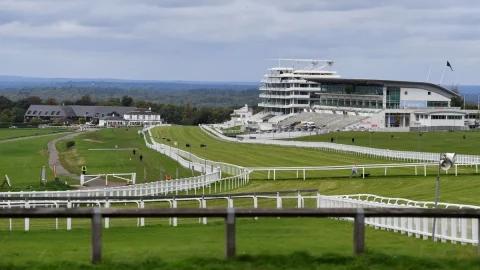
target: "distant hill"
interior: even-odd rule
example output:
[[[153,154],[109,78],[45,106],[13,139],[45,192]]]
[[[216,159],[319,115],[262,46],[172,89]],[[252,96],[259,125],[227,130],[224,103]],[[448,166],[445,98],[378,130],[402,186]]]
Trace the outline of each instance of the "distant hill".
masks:
[[[0,89],[11,88],[36,87],[47,86],[55,86],[60,87],[64,86],[77,87],[93,86],[98,87],[111,87],[134,88],[145,88],[168,89],[186,89],[209,88],[216,88],[241,90],[259,86],[260,82],[220,82],[198,81],[167,81],[145,80],[129,80],[121,79],[99,78],[92,79],[86,78],[43,78],[14,76],[4,76],[0,75]]]

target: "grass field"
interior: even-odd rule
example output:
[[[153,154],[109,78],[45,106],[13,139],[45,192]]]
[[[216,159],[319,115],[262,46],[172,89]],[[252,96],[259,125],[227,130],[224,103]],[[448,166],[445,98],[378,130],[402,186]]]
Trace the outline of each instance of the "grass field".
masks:
[[[454,152],[458,154],[466,154],[479,155],[480,139],[480,132],[467,132],[463,131],[449,132],[424,132],[422,136],[415,132],[377,132],[371,133],[367,131],[363,132],[351,132],[336,132],[328,134],[323,134],[289,139],[299,141],[307,141],[330,142],[332,136],[337,143],[342,144],[352,145],[352,138],[355,138],[355,145],[369,147],[385,149],[409,151],[432,152]],[[465,134],[466,139],[462,139]],[[370,142],[370,135],[371,137],[371,145]]]
[[[70,172],[81,174],[81,165],[85,164],[87,167],[87,174],[114,173],[137,173],[137,183],[141,183],[145,182],[144,175],[144,167],[146,171],[146,182],[156,181],[160,179],[160,171],[163,171],[163,175],[170,174],[174,178],[176,174],[176,168],[178,167],[180,178],[186,178],[192,176],[191,171],[182,167],[175,161],[157,152],[146,147],[144,140],[137,133],[138,129],[129,127],[128,131],[125,129],[105,129],[94,132],[85,133],[73,139],[75,146],[70,149],[66,149],[66,141],[61,141],[57,143],[57,149],[61,152],[60,156],[63,166]],[[131,150],[115,150],[115,145],[119,148],[138,148],[135,156]],[[139,157],[142,153],[144,161],[140,162]],[[88,149],[111,149],[101,151]]]
[[[8,175],[12,185],[11,189],[5,185],[0,191],[36,190],[43,189],[40,185],[40,173],[42,166],[46,167],[47,171],[46,175],[48,180],[52,180],[52,173],[48,165],[49,154],[47,150],[47,143],[52,140],[59,137],[65,136],[65,134],[57,134],[57,135],[21,140],[5,143],[0,143],[0,178],[3,182],[4,174]],[[70,180],[68,179],[62,178],[62,180]]]
[[[136,228],[136,219],[111,219],[111,228],[103,231],[104,264],[93,269],[320,269],[477,269],[480,262],[476,257],[476,247],[426,241],[391,232],[366,228],[366,255],[358,258],[351,257],[353,225],[349,222],[326,219],[294,218],[260,218],[257,222],[250,219],[239,219],[237,225],[237,254],[244,256],[234,261],[223,260],[224,236],[224,223],[209,219],[209,225],[198,225],[198,219],[179,219],[179,227],[168,227],[168,219],[145,218],[146,228]],[[45,231],[46,227],[54,229],[54,220],[31,219],[32,232],[4,231],[0,234],[0,243],[7,248],[0,250],[0,269],[89,269],[90,251],[90,220],[73,219],[73,231],[65,231],[65,219],[60,220],[60,231]],[[246,166],[311,166],[351,164],[387,163],[387,160],[371,159],[309,149],[223,142],[212,138],[196,127],[163,127],[152,130],[153,135],[177,141],[184,151],[186,142],[192,144],[192,153],[208,159]],[[414,176],[412,168],[389,170],[390,176],[383,176],[383,170],[371,170],[372,177],[365,179],[348,179],[349,171],[339,172],[307,172],[307,180],[294,180],[295,173],[277,173],[278,181],[265,180],[266,174],[256,172],[250,184],[233,192],[269,191],[291,189],[318,188],[322,194],[342,194],[367,193],[421,200],[433,200],[435,184],[435,169],[429,169],[427,178],[422,176],[423,171],[419,167],[419,176]],[[138,147],[145,158],[148,182],[155,180],[160,167],[173,167],[177,164],[168,158],[146,147],[135,129],[107,129],[98,132],[88,133],[75,138],[75,148],[67,150],[64,142],[59,142],[58,147],[62,152],[63,163],[74,172],[80,173],[80,163],[86,162],[89,173],[122,170],[139,172],[137,180],[143,181],[143,167],[137,159],[130,161],[131,151],[91,151],[90,148]],[[478,191],[480,184],[473,168],[462,168],[459,176],[443,175],[439,201],[472,204],[479,204]],[[252,207],[252,199],[234,200],[234,207]],[[259,201],[259,207],[274,207],[274,200]],[[208,203],[208,207],[226,207],[225,201]],[[14,219],[14,229],[21,229],[24,221],[20,219]],[[198,207],[198,203],[182,202],[178,207]],[[149,203],[146,207],[168,207],[166,203]],[[293,207],[296,200],[284,201],[284,207]],[[5,230],[7,220],[0,220],[1,227]],[[185,177],[191,172],[180,170],[181,176]],[[207,144],[207,151],[200,147],[201,143]],[[15,147],[3,153],[11,153]]]
[[[381,196],[398,197],[419,200],[434,200],[436,168],[430,166],[427,170],[427,177],[422,176],[423,168],[418,169],[419,176],[415,176],[413,168],[388,169],[388,173],[385,177],[383,169],[368,170],[372,177],[364,179],[349,179],[350,171],[331,171],[307,172],[307,180],[296,180],[296,172],[277,172],[277,178],[283,181],[264,180],[268,177],[265,173],[252,173],[252,179],[258,179],[249,186],[241,189],[243,191],[266,191],[305,188],[318,188],[324,194],[348,194],[369,193]],[[192,144],[192,153],[202,157],[205,156],[205,151],[198,146],[202,143],[207,143],[206,159],[226,162],[244,166],[314,166],[335,165],[387,163],[392,161],[377,159],[370,159],[357,156],[327,152],[311,149],[262,145],[256,145],[226,142],[214,139],[196,127],[159,127],[152,131],[153,136],[175,138],[183,148],[186,142]],[[459,173],[464,173],[456,177],[450,173],[449,175],[442,174],[442,187],[439,201],[480,205],[480,200],[476,191],[480,188],[479,175],[475,173],[475,169],[470,167],[459,167]]]
[[[51,134],[63,132],[64,132],[68,131],[66,129],[54,128],[18,128],[14,129],[0,129],[0,141],[5,140],[23,137]]]
[[[257,221],[246,219],[238,220],[236,231],[237,255],[276,255],[287,256],[295,252],[307,252],[313,256],[324,256],[332,253],[338,256],[350,257],[353,251],[352,245],[353,223],[324,219],[300,218],[261,218]],[[176,227],[112,228],[103,231],[103,256],[106,261],[112,263],[135,261],[140,262],[150,258],[161,259],[172,263],[196,257],[220,260],[224,255],[224,225],[222,221],[205,225],[183,225]],[[20,265],[30,261],[37,263],[53,264],[60,261],[69,262],[90,262],[90,229],[77,229],[77,230],[48,232],[43,231],[19,232],[2,232],[0,239],[2,246],[9,247],[0,250],[0,265],[9,263]],[[370,253],[385,253],[394,258],[398,256],[414,256],[431,262],[454,257],[466,261],[476,257],[476,247],[457,245],[446,243],[434,243],[399,234],[366,227],[366,250]],[[388,261],[378,263],[388,265]]]

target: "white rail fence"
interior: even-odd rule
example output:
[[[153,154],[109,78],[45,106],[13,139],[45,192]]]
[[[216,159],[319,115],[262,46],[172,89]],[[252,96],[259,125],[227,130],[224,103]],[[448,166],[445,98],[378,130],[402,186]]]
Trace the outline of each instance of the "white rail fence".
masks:
[[[199,208],[205,208],[216,201],[224,201],[228,207],[233,208],[237,201],[244,207],[245,203],[251,200],[254,208],[259,208],[259,204],[270,203],[269,207],[283,208],[283,206],[301,208],[309,207],[320,208],[367,208],[390,207],[413,208],[428,208],[435,203],[427,201],[416,201],[400,198],[389,198],[366,194],[331,196],[322,195],[318,192],[304,191],[297,191],[296,194],[292,192],[283,194],[279,191],[276,195],[246,194],[205,195],[196,197],[143,198],[139,199],[121,199],[113,200],[108,198],[87,200],[63,200],[57,201],[53,198],[47,201],[30,200],[22,201],[6,201],[0,202],[0,208],[13,208],[17,207],[28,208],[55,208],[64,207],[68,208],[83,207],[101,207],[108,208],[117,204],[134,204],[139,208],[143,208],[154,203],[158,208],[158,203],[165,203],[171,208],[179,208],[178,204],[188,202],[197,204]],[[365,219],[365,224],[377,229],[388,230],[427,240],[432,234],[433,218],[373,217]],[[478,219],[440,218],[435,232],[436,238],[443,242],[460,243],[464,245],[469,244],[478,245]],[[25,218],[23,224],[9,220],[7,225],[9,230],[30,230],[30,218]],[[443,208],[470,209],[480,209],[480,206],[440,203],[439,207]],[[145,226],[146,218],[138,218],[135,223],[126,220],[123,226]],[[53,223],[46,223],[42,229],[60,229],[59,217]],[[67,230],[72,230],[72,219],[67,217],[65,225],[64,220],[60,220]],[[168,219],[168,225],[177,226],[180,220],[174,217]],[[197,219],[199,224],[208,224],[207,217]],[[111,227],[107,217],[104,224],[105,228]],[[337,218],[341,220],[353,221],[353,218]]]
[[[208,160],[202,159],[194,155],[188,155],[189,160],[184,159],[183,156],[188,156],[180,150],[176,152],[176,148],[166,146],[153,142],[153,144],[148,142],[147,136],[143,136],[147,147],[148,147],[168,156],[173,159],[177,160],[179,164],[186,168],[201,172],[204,172],[203,175],[186,178],[167,181],[159,181],[147,183],[114,187],[107,187],[102,189],[86,190],[46,191],[29,191],[7,192],[0,192],[0,201],[5,197],[71,197],[94,196],[142,196],[164,194],[177,194],[183,192],[191,192],[195,194],[201,189],[203,194],[205,189],[212,190],[220,189],[223,191],[227,189],[237,188],[248,183],[249,179],[249,172],[245,168],[230,164],[213,162]],[[141,131],[142,134],[146,132],[151,135],[150,130],[152,126]],[[104,175],[96,175],[92,177],[101,177]],[[226,173],[225,177],[222,177],[222,172]],[[208,170],[205,174],[205,167]],[[113,174],[107,174],[113,176]],[[115,174],[117,176],[121,174]]]
[[[104,178],[105,180],[105,186],[108,186],[108,178],[110,175],[110,179],[114,178],[123,180],[127,182],[128,185],[128,183],[135,184],[136,182],[136,173],[121,173],[117,174],[113,173],[114,174],[106,174],[86,175],[80,175],[80,185],[83,185],[90,182],[95,180]]]
[[[267,172],[267,179],[271,179],[271,174],[273,174],[273,180],[276,180],[276,173],[280,171],[291,171],[296,172],[296,178],[299,178],[299,172],[302,172],[303,180],[306,180],[306,171],[324,171],[347,170],[352,170],[353,165],[338,165],[336,166],[327,166],[305,167],[246,167],[251,172]],[[357,164],[357,177],[365,178],[370,175],[368,169],[384,169],[384,174],[386,177],[388,168],[394,169],[395,168],[413,168],[416,176],[419,172],[419,168],[423,170],[423,175],[427,177],[427,167],[438,167],[438,163],[387,163],[385,164]],[[458,174],[458,166],[456,163],[454,167],[455,175],[456,177]],[[449,169],[444,173],[448,174]]]
[[[358,146],[321,142],[312,142],[290,141],[261,139],[261,140],[246,138],[240,141],[235,138],[231,138],[224,136],[208,126],[204,125],[200,125],[200,128],[207,134],[214,138],[232,142],[273,145],[297,147],[310,148],[317,148],[326,151],[331,151],[339,153],[345,153],[366,156],[372,158],[381,158],[389,160],[397,160],[409,162],[438,162],[440,153],[405,151],[373,148]],[[480,163],[480,156],[476,155],[470,155],[456,154],[456,163],[460,166],[475,166],[478,174],[478,166]]]

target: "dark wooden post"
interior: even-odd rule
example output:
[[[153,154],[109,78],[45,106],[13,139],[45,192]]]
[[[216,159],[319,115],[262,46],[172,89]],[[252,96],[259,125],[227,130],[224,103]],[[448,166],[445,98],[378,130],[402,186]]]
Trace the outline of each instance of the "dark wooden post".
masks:
[[[93,208],[92,223],[91,221],[92,229],[92,262],[93,264],[97,264],[101,262],[102,248],[102,221],[101,208]]]
[[[236,234],[235,236],[236,230],[235,217],[234,208],[227,208],[227,215],[225,219],[225,234],[226,232],[225,238],[226,244],[225,248],[226,258],[232,258],[235,256],[236,250]]]
[[[365,228],[365,222],[364,209],[362,208],[357,208],[357,213],[354,220],[354,254],[356,255],[360,255],[364,253]]]

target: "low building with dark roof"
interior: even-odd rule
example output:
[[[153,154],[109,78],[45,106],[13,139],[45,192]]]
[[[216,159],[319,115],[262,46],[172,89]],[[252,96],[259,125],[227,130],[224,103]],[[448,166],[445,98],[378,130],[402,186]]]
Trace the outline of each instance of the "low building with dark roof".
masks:
[[[65,105],[30,105],[30,106],[25,114],[25,121],[30,123],[35,117],[45,122],[55,122],[56,119],[63,119],[63,122],[67,122],[66,119],[70,122],[77,122],[81,119],[85,119],[85,121],[102,126],[125,126],[144,125],[161,124],[162,120],[159,114],[151,111],[151,109],[145,109],[133,107],[111,106],[99,106]]]

